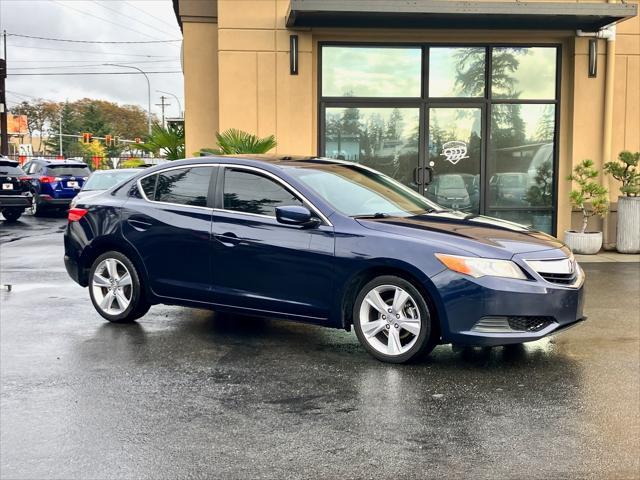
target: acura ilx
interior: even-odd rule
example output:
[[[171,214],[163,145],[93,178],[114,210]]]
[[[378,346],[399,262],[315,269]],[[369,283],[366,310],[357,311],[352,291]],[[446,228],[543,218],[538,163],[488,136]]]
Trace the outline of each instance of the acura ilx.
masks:
[[[70,210],[65,239],[65,265],[70,276],[88,291],[97,313],[111,322],[131,322],[143,316],[153,304],[171,304],[314,323],[354,331],[365,350],[382,361],[402,363],[429,352],[439,343],[479,346],[515,344],[536,340],[567,328],[583,320],[583,272],[567,247],[555,238],[520,225],[442,207],[391,178],[365,166],[337,160],[308,157],[259,156],[211,157],[176,161],[150,168],[98,195],[81,200]]]

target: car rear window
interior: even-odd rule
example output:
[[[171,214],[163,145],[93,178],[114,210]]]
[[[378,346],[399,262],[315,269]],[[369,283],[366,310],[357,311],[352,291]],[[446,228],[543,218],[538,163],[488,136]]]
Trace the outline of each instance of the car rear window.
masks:
[[[0,174],[7,175],[13,175],[17,176],[20,175],[24,175],[23,170],[19,167],[17,163],[13,162],[6,161],[0,160]]]
[[[89,176],[91,172],[88,167],[80,165],[49,165],[47,168],[48,172],[56,176]]]

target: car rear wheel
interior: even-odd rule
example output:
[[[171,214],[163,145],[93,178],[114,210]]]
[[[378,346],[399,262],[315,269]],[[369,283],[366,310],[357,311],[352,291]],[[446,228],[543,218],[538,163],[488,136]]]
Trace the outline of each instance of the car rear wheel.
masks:
[[[353,315],[355,331],[360,342],[369,353],[379,360],[392,363],[403,363],[414,359],[420,355],[429,353],[435,347],[431,316],[426,302],[421,293],[409,282],[402,278],[394,276],[380,276],[367,283],[360,291],[355,301]]]
[[[23,210],[19,208],[6,208],[8,209],[3,209],[1,213],[4,217],[6,222],[13,223],[11,222],[16,222],[22,214]]]
[[[32,215],[38,217],[43,215],[44,213],[44,209],[41,204],[39,197],[36,193],[33,193],[32,204],[29,210]]]
[[[95,308],[100,315],[111,322],[120,323],[131,322],[141,317],[149,310],[150,306],[144,297],[140,278],[134,265],[126,256],[119,252],[109,251],[99,256],[94,262],[90,270],[89,283],[90,297]]]

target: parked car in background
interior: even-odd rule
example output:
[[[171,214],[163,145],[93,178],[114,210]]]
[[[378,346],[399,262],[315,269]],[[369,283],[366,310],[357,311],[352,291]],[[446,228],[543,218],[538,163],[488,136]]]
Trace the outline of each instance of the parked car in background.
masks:
[[[442,206],[456,210],[469,210],[471,207],[471,200],[465,184],[465,181],[461,175],[457,174],[443,174],[441,175],[436,175],[433,180],[428,186],[425,193],[426,197]]]
[[[153,167],[107,191],[82,200],[70,210],[64,239],[66,272],[83,287],[87,287],[96,312],[111,322],[130,322],[144,315],[152,304],[169,304],[296,320],[355,331],[363,347],[379,360],[400,363],[432,350],[437,343],[489,346],[513,344],[536,340],[582,321],[584,274],[566,246],[549,235],[497,219],[445,210],[394,179],[359,164],[335,160],[301,157],[238,156],[234,157],[201,157]]]
[[[31,209],[32,213],[37,216],[48,210],[56,209],[61,210],[66,210],[73,199],[78,193],[91,173],[87,165],[76,160],[63,160],[33,159],[24,165],[30,191],[34,197]]]
[[[84,183],[80,190],[70,203],[70,208],[72,208],[81,200],[97,194],[109,189],[121,182],[141,172],[144,169],[138,168],[123,168],[125,169],[99,170],[94,171]]]
[[[20,168],[19,163],[6,157],[0,156],[0,211],[7,222],[15,222],[23,214],[24,210],[31,207],[32,199],[29,187],[24,178],[26,173]]]
[[[527,204],[526,198],[526,194],[529,185],[528,181],[529,177],[527,173],[511,172],[499,173],[492,176],[489,183],[490,189],[490,194],[491,202],[498,206],[521,206]]]

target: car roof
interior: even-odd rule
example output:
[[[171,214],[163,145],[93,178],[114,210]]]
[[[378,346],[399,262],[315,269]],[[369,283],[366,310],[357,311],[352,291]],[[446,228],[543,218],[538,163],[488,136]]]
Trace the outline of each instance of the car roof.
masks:
[[[215,155],[213,158],[226,159],[231,159],[257,161],[275,165],[286,166],[300,166],[318,164],[329,165],[334,164],[353,163],[324,157],[314,156],[293,155],[279,154],[235,154],[233,155]],[[203,159],[212,158],[210,155],[206,157],[199,157],[196,159]]]
[[[2,156],[0,156],[0,161],[4,162],[8,162],[14,165],[18,166],[19,164],[19,162],[8,157]]]
[[[140,172],[145,171],[145,169],[141,168],[133,168],[125,169],[127,168],[123,168],[119,169],[106,169],[96,170],[91,173],[94,174],[103,174],[126,171],[132,174],[132,176]]]
[[[83,162],[75,160],[61,160],[41,158],[35,158],[31,161],[36,161],[43,164],[48,165],[59,165],[80,166],[87,166],[87,164]]]

